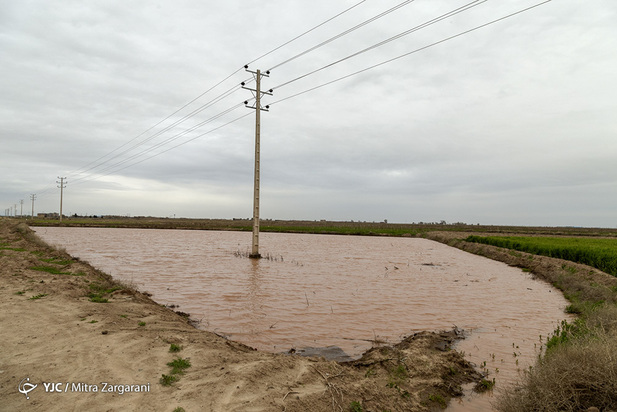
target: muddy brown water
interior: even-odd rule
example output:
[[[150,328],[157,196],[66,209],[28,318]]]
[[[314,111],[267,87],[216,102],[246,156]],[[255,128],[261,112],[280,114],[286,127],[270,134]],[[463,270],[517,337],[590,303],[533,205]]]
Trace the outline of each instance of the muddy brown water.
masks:
[[[276,352],[335,346],[329,350],[334,353],[342,351],[356,359],[377,340],[393,343],[416,331],[450,329],[454,326],[466,330],[467,337],[455,347],[481,370],[487,370],[496,381],[496,389],[509,384],[534,362],[546,338],[567,315],[563,312],[567,302],[558,291],[521,270],[426,239],[261,233],[260,253],[267,257],[257,261],[246,257],[252,234],[243,232],[86,228],[53,228],[34,228],[40,237],[119,279],[134,283],[140,290],[150,292],[158,303],[176,306],[201,322],[201,327],[261,350]],[[452,401],[448,411],[489,411],[493,394],[479,396],[469,393],[464,399]]]

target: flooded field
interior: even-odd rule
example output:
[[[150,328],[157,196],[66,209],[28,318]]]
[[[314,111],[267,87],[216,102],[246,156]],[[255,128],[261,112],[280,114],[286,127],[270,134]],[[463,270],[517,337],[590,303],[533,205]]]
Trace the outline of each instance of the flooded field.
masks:
[[[266,258],[257,261],[246,257],[251,233],[237,232],[49,227],[33,229],[48,243],[64,247],[67,251],[119,279],[134,283],[140,290],[151,292],[156,302],[171,305],[201,321],[201,327],[262,350],[276,352],[333,346],[340,348],[350,357],[358,357],[378,341],[393,343],[419,330],[464,329],[469,336],[456,347],[482,370],[487,369],[500,387],[517,378],[518,372],[533,363],[546,337],[566,315],[563,310],[567,303],[558,291],[518,269],[425,239],[261,233],[261,252]],[[491,395],[452,403],[448,410],[486,410]]]

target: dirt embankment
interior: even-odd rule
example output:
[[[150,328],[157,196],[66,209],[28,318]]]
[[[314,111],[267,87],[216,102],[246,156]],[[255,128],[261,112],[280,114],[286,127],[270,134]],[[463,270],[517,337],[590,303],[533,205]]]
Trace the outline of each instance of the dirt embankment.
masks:
[[[353,409],[367,411],[388,410],[395,411],[424,410],[444,406],[449,397],[461,394],[461,384],[478,380],[482,377],[450,346],[457,337],[455,333],[420,333],[410,337],[394,347],[375,347],[358,361],[342,364],[323,359],[259,352],[211,333],[195,329],[186,317],[160,305],[129,287],[115,283],[109,276],[62,252],[51,248],[38,239],[26,225],[5,219],[0,225],[0,409],[14,411],[84,410],[99,411],[134,410],[171,411],[181,408],[187,411],[342,411]],[[167,364],[175,360],[191,367],[175,370]],[[162,376],[178,380],[165,387],[161,382]]]

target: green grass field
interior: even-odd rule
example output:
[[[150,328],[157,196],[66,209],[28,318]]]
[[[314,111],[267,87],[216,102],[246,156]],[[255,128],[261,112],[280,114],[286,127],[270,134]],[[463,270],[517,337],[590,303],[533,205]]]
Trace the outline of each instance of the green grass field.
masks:
[[[594,267],[617,277],[617,239],[594,238],[542,237],[533,237],[469,236],[466,241],[485,244],[540,255],[568,260]]]

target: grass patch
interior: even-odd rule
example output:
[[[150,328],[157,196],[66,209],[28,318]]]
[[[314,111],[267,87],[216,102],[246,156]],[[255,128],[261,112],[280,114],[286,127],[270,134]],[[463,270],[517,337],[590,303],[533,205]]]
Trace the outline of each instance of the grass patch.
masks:
[[[184,370],[190,367],[191,365],[190,360],[188,359],[176,358],[176,359],[172,361],[167,364],[168,366],[172,367],[172,369],[171,374],[184,374]]]
[[[62,270],[56,267],[48,266],[33,266],[35,267],[30,267],[31,270],[34,270],[38,271],[45,272],[56,275],[71,275],[71,273],[62,271]]]
[[[26,249],[22,248],[18,248],[6,246],[0,246],[0,250],[8,250],[12,251],[23,252],[27,251]]]
[[[56,257],[51,257],[53,258],[41,258],[40,260],[47,263],[51,263],[64,266],[68,265],[72,263],[72,260],[61,259]]]
[[[28,299],[31,300],[37,300],[42,298],[46,296],[48,296],[48,294],[39,294],[34,296],[33,296]]]
[[[174,343],[170,344],[169,352],[174,353],[180,352],[182,349],[182,347],[176,344],[172,344]]]
[[[168,375],[162,374],[162,376],[159,381],[161,385],[166,386],[171,386],[171,385],[179,380],[179,377],[176,375]]]
[[[177,358],[172,361],[166,364],[172,368],[170,374],[168,375],[163,374],[159,381],[163,386],[169,386],[173,383],[178,381],[180,377],[177,375],[182,375],[186,372],[184,371],[191,366],[190,360],[188,358],[184,359],[180,358]]]
[[[142,321],[141,320],[138,324],[138,326],[143,327],[147,326],[146,325],[146,322]]]
[[[91,302],[100,303],[108,303],[108,299],[104,296],[110,294],[117,290],[123,289],[119,286],[115,286],[108,288],[97,283],[93,283],[89,285],[90,292],[87,296]]]
[[[438,404],[440,408],[444,409],[447,407],[447,403],[444,397],[438,394],[433,394],[428,397],[428,399],[429,401]]]
[[[349,410],[351,412],[363,412],[363,408],[361,403],[357,401],[353,401],[350,403]]]
[[[480,382],[479,381],[475,387],[476,392],[483,392],[487,391],[492,390],[495,385],[495,381],[494,377],[493,380],[488,380],[483,378]]]
[[[540,236],[532,237],[506,236],[469,236],[465,240],[469,242],[479,243],[540,255],[562,259],[594,267],[613,276],[617,276],[617,239],[557,237],[544,237]],[[566,267],[571,273],[575,273],[576,269],[572,267]]]

